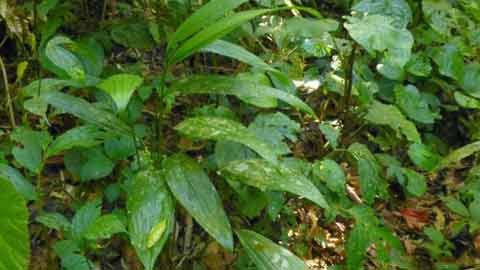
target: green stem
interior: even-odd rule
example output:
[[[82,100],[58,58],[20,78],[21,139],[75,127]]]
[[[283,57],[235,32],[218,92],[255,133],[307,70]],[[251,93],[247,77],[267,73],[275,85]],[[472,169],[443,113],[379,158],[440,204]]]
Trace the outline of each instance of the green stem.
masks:
[[[6,93],[6,99],[7,107],[9,115],[9,118],[12,129],[14,129],[16,126],[14,111],[14,110],[10,93],[7,75],[4,63],[2,58],[0,56],[0,68],[2,73],[4,85]]]

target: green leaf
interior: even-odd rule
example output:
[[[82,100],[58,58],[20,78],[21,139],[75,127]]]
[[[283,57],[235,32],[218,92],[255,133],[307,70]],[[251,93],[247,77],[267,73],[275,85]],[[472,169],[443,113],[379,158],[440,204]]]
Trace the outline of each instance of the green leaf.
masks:
[[[80,208],[76,212],[72,220],[72,231],[74,239],[81,239],[84,235],[88,228],[90,228],[101,215],[101,209],[100,200],[91,201],[87,202]]]
[[[170,90],[172,93],[187,94],[210,94],[233,95],[244,98],[254,105],[261,107],[263,103],[256,103],[255,100],[260,98],[262,99],[269,97],[279,99],[290,105],[315,117],[316,117],[314,111],[304,102],[295,96],[280,90],[263,85],[253,81],[239,78],[233,78],[225,76],[212,75],[210,76],[193,76],[181,81],[175,82],[171,85]],[[271,106],[267,106],[269,109]]]
[[[426,20],[432,28],[440,34],[444,36],[450,36],[453,28],[455,27],[454,22],[452,19],[453,8],[448,0],[422,0],[422,9]]]
[[[89,37],[80,40],[71,48],[72,52],[76,54],[83,65],[84,68],[87,75],[95,77],[99,77],[102,73],[104,65],[105,56],[104,51],[101,45],[93,38]]]
[[[424,99],[416,87],[412,85],[403,86],[401,85],[397,85],[394,90],[395,94],[395,100],[397,105],[409,118],[414,120],[420,123],[429,124],[433,124],[438,117],[438,115],[430,110],[429,104]]]
[[[104,148],[105,152],[110,159],[115,160],[121,160],[126,159],[132,155],[135,154],[136,148],[135,142],[131,135],[120,135],[108,138],[104,143]]]
[[[470,215],[469,211],[465,205],[460,201],[452,197],[444,197],[443,200],[447,207],[453,212],[461,216],[466,217],[468,218]]]
[[[176,48],[178,43],[183,41],[200,30],[212,24],[219,19],[225,16],[226,14],[242,4],[249,1],[245,0],[212,0],[203,6],[192,15],[185,20],[179,27],[169,40],[168,45],[168,50]]]
[[[87,148],[101,144],[106,137],[107,133],[98,129],[97,127],[93,126],[80,126],[71,129],[66,132],[58,137],[51,143],[46,152],[46,157],[50,157],[58,154],[66,150],[71,149],[75,147],[83,147]]]
[[[387,186],[384,179],[380,175],[378,169],[378,164],[372,162],[371,160],[362,158],[358,160],[358,171],[360,178],[360,188],[362,197],[368,204],[372,204],[377,196],[380,197],[385,197],[387,193]]]
[[[255,232],[247,230],[240,230],[236,232],[241,243],[248,255],[255,264],[259,270],[308,270],[307,266],[301,259],[297,257],[287,249],[279,245],[259,234]]]
[[[111,36],[114,41],[119,44],[127,48],[148,49],[152,48],[156,45],[151,35],[147,24],[143,22],[135,22],[131,23],[127,22],[120,24],[114,24],[111,32]]]
[[[340,135],[340,131],[339,129],[334,127],[331,123],[323,121],[324,122],[320,123],[319,128],[322,133],[326,138],[332,148],[337,148],[338,144],[338,139]]]
[[[253,122],[249,125],[248,130],[252,132],[259,138],[260,138],[271,146],[271,149],[275,150],[276,155],[283,155],[287,154],[291,152],[288,145],[283,141],[286,139],[293,142],[297,141],[296,134],[301,131],[300,124],[292,120],[286,115],[282,113],[278,112],[277,113],[267,114],[261,114],[257,116]]]
[[[417,130],[414,124],[406,119],[404,115],[398,110],[398,108],[392,105],[388,105],[375,101],[370,107],[365,119],[370,122],[374,124],[390,126],[392,129],[405,135],[408,140],[415,143],[420,143],[421,141],[420,135]]]
[[[164,167],[166,171],[166,180],[170,190],[176,198],[201,226],[215,239],[224,247],[228,250],[233,250],[233,239],[230,224],[223,208],[219,195],[206,174],[196,161],[183,154],[176,154],[166,160]]]
[[[18,193],[19,193],[23,196],[25,200],[30,201],[38,199],[38,195],[34,187],[29,180],[28,180],[16,169],[5,164],[0,164],[0,181],[3,181],[3,179],[9,182],[14,186]]]
[[[362,0],[353,6],[352,10],[363,13],[383,15],[394,18],[394,23],[393,25],[399,28],[404,28],[411,22],[412,18],[412,13],[408,3],[404,0]]]
[[[56,36],[49,40],[45,46],[44,50],[40,50],[40,62],[44,68],[54,73],[61,78],[64,79],[70,78],[79,81],[85,80],[85,71],[82,63],[78,57],[73,53],[66,48],[75,46],[75,42],[68,38],[64,36]]]
[[[228,180],[238,181],[248,185],[253,186],[261,190],[286,191],[306,198],[317,204],[323,208],[330,208],[322,195],[310,180],[300,173],[281,165],[277,166],[270,163],[264,160],[254,159],[235,161],[230,163],[225,167],[221,169],[219,173]]]
[[[125,232],[125,227],[121,220],[117,216],[113,214],[108,214],[102,216],[95,220],[95,222],[90,225],[83,234],[84,237],[91,240],[106,239],[110,238],[113,234]]]
[[[12,153],[15,159],[19,164],[28,169],[32,172],[36,174],[40,173],[43,166],[43,154],[51,140],[49,133],[45,131],[34,131],[28,128],[24,127],[18,127],[11,133],[10,138],[14,141],[20,143],[23,147],[16,146],[12,149]]]
[[[100,82],[96,87],[108,93],[113,99],[119,111],[124,111],[126,108],[134,91],[143,83],[143,79],[140,76],[128,74],[116,74]]]
[[[71,230],[72,226],[68,219],[63,215],[59,213],[53,212],[55,213],[43,213],[36,217],[35,221],[44,225],[49,228],[57,230],[62,230],[67,232]]]
[[[434,152],[429,146],[420,143],[416,143],[409,146],[408,153],[410,158],[416,166],[426,171],[430,171],[441,161],[441,156]]]
[[[476,63],[472,63],[467,65],[466,64],[464,71],[461,75],[460,80],[460,84],[463,90],[468,94],[474,97],[479,98],[480,98],[480,64]],[[458,61],[460,62],[460,58]],[[463,59],[462,62],[463,64]]]
[[[61,258],[61,264],[64,269],[71,270],[91,270],[93,267],[93,265],[85,256],[77,254],[68,254],[62,257]]]
[[[324,160],[315,162],[313,165],[313,169],[312,173],[315,180],[325,183],[328,188],[333,191],[342,194],[346,192],[346,178],[345,174],[343,170],[338,163],[334,161],[329,159]]]
[[[469,144],[455,150],[442,159],[440,161],[433,169],[433,171],[438,171],[444,168],[451,166],[451,165],[459,162],[463,159],[479,151],[480,151],[480,142],[476,142]]]
[[[168,56],[168,63],[171,65],[179,62],[183,60],[207,45],[231,32],[244,23],[256,17],[271,11],[270,9],[259,9],[257,10],[251,10],[239,12],[224,18],[214,23],[207,28],[199,32],[189,39],[178,48],[173,55]]]
[[[458,91],[457,90],[454,94],[455,101],[461,106],[468,109],[480,109],[480,100],[464,94]]]
[[[358,224],[349,232],[345,247],[347,256],[346,259],[346,265],[348,270],[357,270],[364,269],[362,265],[366,257],[366,249],[374,242],[371,238],[371,234],[372,232],[368,230],[368,227],[360,224]]]
[[[406,191],[407,189],[408,193],[414,196],[419,197],[423,195],[427,190],[427,186],[425,177],[422,175],[413,170],[404,168],[401,170],[406,177],[407,179]]]
[[[107,176],[111,174],[115,165],[103,152],[101,147],[95,147],[93,148],[77,148],[73,150],[67,152],[64,156],[65,165],[70,172],[75,175],[80,177],[81,181],[86,181],[100,179]]]
[[[153,270],[156,259],[172,231],[174,222],[174,211],[175,209],[174,202],[165,183],[164,176],[158,171],[153,168],[148,168],[138,173],[133,180],[133,184],[129,190],[127,199],[128,231],[130,240],[146,270]]]
[[[432,70],[432,67],[429,58],[423,54],[419,53],[417,53],[413,55],[412,56],[407,64],[406,63],[405,69],[410,73],[416,76],[423,77],[427,77],[431,74]]]
[[[7,181],[0,180],[0,209],[0,255],[0,269],[11,270],[26,270],[28,266],[30,254],[30,246],[28,224],[29,215],[25,200],[22,197],[15,189],[13,185]]]
[[[41,95],[41,97],[44,101],[56,108],[66,113],[69,113],[81,119],[86,122],[94,125],[100,128],[116,132],[120,134],[131,134],[132,132],[130,127],[129,127],[123,122],[117,118],[112,113],[97,108],[85,100],[83,99],[59,92],[49,92]]]
[[[274,149],[241,124],[235,121],[226,118],[210,117],[195,117],[193,118],[188,118],[176,126],[175,129],[182,134],[197,139],[209,139],[218,141],[223,140],[227,140],[243,144],[251,148],[261,156],[272,163],[277,163],[277,157]]]
[[[392,79],[401,79],[398,75],[390,76],[390,69],[397,69],[401,71],[410,59],[412,49],[414,41],[412,34],[406,29],[395,26],[393,18],[380,15],[365,15],[361,19],[354,17],[347,17],[347,21],[344,25],[353,39],[368,51],[372,56],[377,52],[384,53],[383,63],[377,66],[377,70],[386,77]],[[371,30],[376,28],[376,32]]]
[[[432,51],[432,59],[438,66],[440,74],[454,79],[459,80],[464,76],[464,63],[463,56],[457,46],[453,44],[447,44],[441,47],[435,48]],[[468,79],[465,81],[466,78],[462,80],[469,86],[468,83],[472,83]]]

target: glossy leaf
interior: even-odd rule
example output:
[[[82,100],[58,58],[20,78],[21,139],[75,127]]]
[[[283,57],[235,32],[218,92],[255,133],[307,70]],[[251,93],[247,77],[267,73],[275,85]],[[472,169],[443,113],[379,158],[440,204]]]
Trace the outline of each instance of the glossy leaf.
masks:
[[[96,87],[108,93],[113,99],[119,111],[124,111],[129,103],[130,99],[134,92],[143,82],[143,80],[140,76],[128,74],[118,74],[110,77],[100,82]]]
[[[287,249],[279,245],[259,234],[248,230],[240,230],[236,232],[241,243],[248,255],[255,264],[259,270],[288,270],[292,269],[299,270],[308,270],[307,266],[301,259],[297,257]]]
[[[230,163],[225,167],[221,169],[219,173],[228,180],[237,181],[257,188],[261,190],[286,191],[306,198],[317,204],[323,208],[330,208],[323,196],[311,181],[300,173],[281,165],[274,165],[264,160],[254,159],[244,160],[234,161]]]
[[[11,270],[26,270],[29,264],[30,250],[30,244],[28,226],[29,213],[25,201],[10,182],[0,179],[0,209],[0,236],[0,265],[0,269]]]
[[[78,57],[73,53],[66,48],[66,47],[75,45],[75,42],[68,38],[64,36],[56,36],[47,42],[45,48],[41,52],[40,61],[45,68],[53,72],[57,75],[62,78],[70,78],[79,81],[85,80],[85,71],[82,63]]]
[[[277,158],[274,149],[268,144],[259,138],[240,123],[226,118],[210,117],[196,117],[192,118],[188,118],[176,126],[175,129],[182,134],[197,139],[207,139],[219,141],[223,140],[227,140],[243,144],[251,148],[261,156],[272,163],[277,163]]]
[[[93,126],[80,126],[71,129],[66,132],[55,139],[48,148],[46,152],[46,156],[48,157],[56,155],[66,150],[71,149],[75,147],[83,147],[87,148],[101,144],[107,135],[107,133],[98,129],[97,127]]]
[[[166,160],[164,167],[166,171],[165,177],[168,185],[171,191],[176,198],[201,226],[215,239],[224,247],[228,250],[233,250],[233,239],[230,224],[223,208],[219,195],[206,174],[196,161],[183,154],[176,154]]]
[[[25,200],[29,201],[38,199],[38,195],[34,187],[29,180],[28,180],[16,169],[10,166],[0,163],[0,175],[1,181],[7,181],[11,183],[15,188],[18,193],[22,195]]]
[[[158,171],[153,168],[149,168],[140,172],[134,177],[132,186],[128,193],[127,203],[128,225],[128,232],[130,240],[146,270],[153,270],[156,259],[172,231],[174,220],[174,202],[165,183],[164,176]]]

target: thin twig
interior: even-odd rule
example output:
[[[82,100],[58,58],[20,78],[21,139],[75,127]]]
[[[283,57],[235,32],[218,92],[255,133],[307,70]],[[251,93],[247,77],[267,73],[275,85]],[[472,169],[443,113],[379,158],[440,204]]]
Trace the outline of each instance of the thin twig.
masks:
[[[10,123],[12,128],[14,129],[16,126],[14,111],[11,97],[9,89],[9,87],[7,75],[4,63],[2,58],[0,56],[0,67],[2,74],[4,80],[3,80],[5,88],[6,94],[6,99],[9,116]]]

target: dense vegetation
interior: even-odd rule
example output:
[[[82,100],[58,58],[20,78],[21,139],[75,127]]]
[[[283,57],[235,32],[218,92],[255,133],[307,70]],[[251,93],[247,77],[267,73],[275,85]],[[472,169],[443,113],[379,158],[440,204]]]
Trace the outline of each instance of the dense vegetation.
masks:
[[[0,164],[0,270],[177,269],[295,270],[316,269],[376,269],[441,270],[480,269],[480,115],[480,0],[97,0],[0,0]]]

